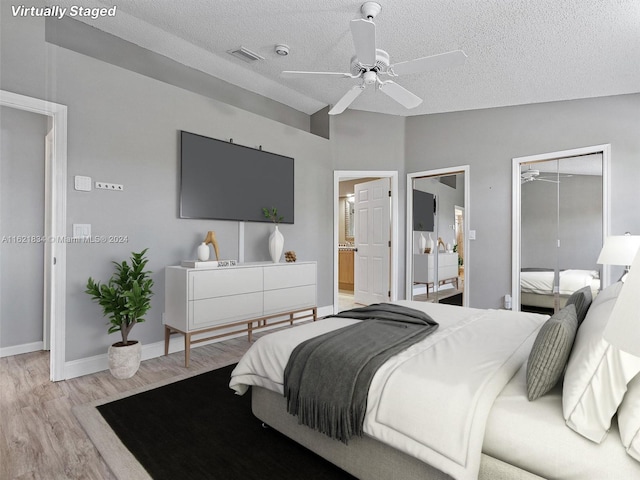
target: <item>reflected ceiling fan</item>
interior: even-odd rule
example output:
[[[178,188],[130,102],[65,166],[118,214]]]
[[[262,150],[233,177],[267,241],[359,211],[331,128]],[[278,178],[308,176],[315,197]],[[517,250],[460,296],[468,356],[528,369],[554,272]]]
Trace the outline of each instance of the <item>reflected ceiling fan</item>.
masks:
[[[351,59],[351,73],[302,71],[284,71],[280,74],[285,77],[294,77],[312,75],[335,76],[345,78],[362,79],[361,83],[352,87],[333,107],[329,112],[330,115],[340,114],[363,92],[368,85],[372,85],[408,109],[414,108],[422,103],[422,99],[409,91],[392,80],[381,80],[379,76],[384,75],[395,77],[402,75],[422,72],[439,68],[455,67],[464,64],[467,57],[463,51],[459,50],[397,63],[392,65],[388,53],[383,50],[376,48],[376,28],[373,19],[381,12],[381,6],[376,2],[368,1],[361,5],[361,12],[364,18],[350,21],[350,25],[356,54]]]
[[[534,181],[539,181],[558,184],[561,182],[557,178],[564,177],[570,177],[573,175],[562,175],[552,174],[551,178],[544,176],[540,176],[541,173],[540,170],[529,167],[527,170],[523,170],[520,175],[522,184]]]

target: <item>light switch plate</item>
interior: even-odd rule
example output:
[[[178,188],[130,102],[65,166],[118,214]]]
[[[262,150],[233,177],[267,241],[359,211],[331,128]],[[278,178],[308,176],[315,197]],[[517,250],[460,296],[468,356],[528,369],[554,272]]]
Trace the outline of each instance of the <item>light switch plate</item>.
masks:
[[[74,179],[74,184],[75,190],[80,191],[91,191],[92,189],[92,181],[91,177],[85,176],[75,176]]]
[[[80,239],[87,239],[91,237],[91,224],[73,224],[73,238]]]

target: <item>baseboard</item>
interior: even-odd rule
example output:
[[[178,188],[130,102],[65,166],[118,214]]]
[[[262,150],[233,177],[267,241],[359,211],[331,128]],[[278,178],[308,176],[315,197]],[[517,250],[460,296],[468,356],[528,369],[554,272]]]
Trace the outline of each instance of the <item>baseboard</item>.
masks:
[[[108,358],[107,353],[71,361],[65,362],[65,379],[69,379],[78,377],[103,371],[108,369]],[[164,355],[164,341],[160,341],[149,344],[142,344],[142,361],[148,360],[154,358]],[[174,336],[170,339],[169,350],[169,354],[184,351],[184,340],[182,335]],[[191,347],[193,349],[203,346],[247,335],[246,333],[240,333],[203,342]],[[326,306],[324,307],[318,307],[318,318],[333,314],[333,306]],[[261,331],[280,328],[280,324],[262,329]],[[42,341],[41,344],[40,351],[42,348]]]
[[[44,345],[42,340],[37,342],[29,343],[25,344],[6,347],[0,348],[0,358],[10,356],[44,350]]]

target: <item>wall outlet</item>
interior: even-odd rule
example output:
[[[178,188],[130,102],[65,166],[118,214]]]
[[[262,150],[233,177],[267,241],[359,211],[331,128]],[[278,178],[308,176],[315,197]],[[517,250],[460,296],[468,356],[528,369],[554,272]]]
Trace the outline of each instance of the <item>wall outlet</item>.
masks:
[[[103,182],[96,181],[94,186],[98,189],[103,189],[117,191],[123,191],[124,188],[122,184],[118,184]]]

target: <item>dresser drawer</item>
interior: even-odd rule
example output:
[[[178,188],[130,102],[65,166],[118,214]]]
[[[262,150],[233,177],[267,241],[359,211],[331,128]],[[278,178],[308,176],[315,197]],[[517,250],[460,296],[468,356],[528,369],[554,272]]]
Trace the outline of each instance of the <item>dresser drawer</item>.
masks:
[[[284,289],[264,291],[264,314],[269,315],[290,310],[303,309],[301,308],[316,306],[316,284]]]
[[[263,282],[262,269],[258,268],[238,268],[226,270],[223,269],[193,272],[189,272],[189,280],[190,284],[189,293],[189,300],[195,300],[256,292],[261,292],[263,288]]]
[[[316,284],[316,264],[302,264],[298,265],[288,264],[283,265],[269,266],[264,267],[264,290],[270,290]]]
[[[250,319],[262,316],[263,308],[263,292],[253,293],[189,301],[189,324],[190,330],[213,326],[246,319]]]

